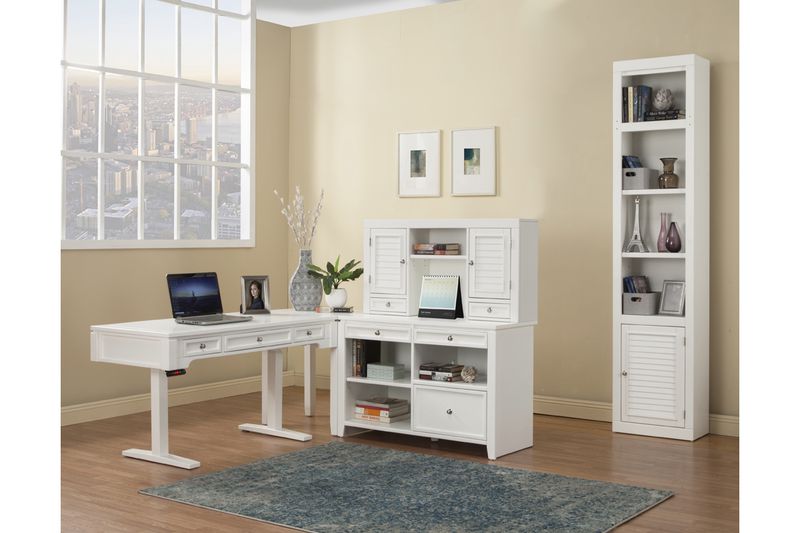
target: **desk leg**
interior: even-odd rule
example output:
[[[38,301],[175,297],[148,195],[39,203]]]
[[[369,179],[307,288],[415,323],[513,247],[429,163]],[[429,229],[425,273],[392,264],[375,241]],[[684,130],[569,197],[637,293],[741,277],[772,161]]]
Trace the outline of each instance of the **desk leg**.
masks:
[[[239,430],[303,441],[311,440],[311,435],[282,428],[282,396],[283,350],[269,350],[262,353],[262,424],[239,424]]]
[[[316,394],[315,381],[316,357],[316,346],[307,344],[304,348],[304,407],[306,416],[313,416],[315,409],[315,398]]]
[[[129,449],[123,451],[122,456],[188,469],[193,469],[201,466],[198,461],[170,454],[168,448],[168,393],[167,376],[163,370],[151,369],[151,450]]]

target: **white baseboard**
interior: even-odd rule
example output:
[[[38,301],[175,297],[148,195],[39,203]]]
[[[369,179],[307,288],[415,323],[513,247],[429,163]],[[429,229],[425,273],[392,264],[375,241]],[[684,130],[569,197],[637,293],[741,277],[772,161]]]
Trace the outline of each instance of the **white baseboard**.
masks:
[[[63,426],[147,411],[150,409],[150,393],[68,406],[61,408],[61,425]],[[261,376],[244,378],[169,390],[169,406],[175,406],[261,391]],[[611,403],[534,395],[534,413],[538,414],[610,422],[612,418],[612,408]],[[739,417],[735,416],[710,414],[710,433],[729,436],[739,436]],[[283,386],[303,386],[303,372],[284,371],[283,378]],[[316,375],[315,382],[317,389],[329,390],[329,376]]]

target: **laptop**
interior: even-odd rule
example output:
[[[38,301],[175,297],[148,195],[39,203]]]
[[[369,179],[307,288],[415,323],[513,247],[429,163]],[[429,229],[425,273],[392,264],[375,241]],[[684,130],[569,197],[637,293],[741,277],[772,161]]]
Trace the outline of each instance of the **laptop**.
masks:
[[[173,316],[177,323],[203,326],[241,322],[252,320],[253,316],[229,315],[223,314],[220,293],[216,272],[202,273],[167,274],[167,279]]]

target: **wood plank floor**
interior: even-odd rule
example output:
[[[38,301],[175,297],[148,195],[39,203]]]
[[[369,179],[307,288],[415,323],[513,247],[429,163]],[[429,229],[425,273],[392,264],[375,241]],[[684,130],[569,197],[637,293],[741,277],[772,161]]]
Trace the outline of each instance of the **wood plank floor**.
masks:
[[[260,393],[256,393],[170,408],[170,452],[201,461],[200,468],[189,471],[122,457],[120,452],[127,448],[150,448],[149,412],[63,427],[61,448],[62,531],[98,532],[163,531],[266,532],[291,530],[239,517],[137,494],[141,488],[168,483],[335,440],[341,440],[488,463],[483,446],[374,432],[341,439],[329,435],[328,390],[318,391],[316,417],[304,417],[302,387],[284,388],[284,427],[313,434],[310,442],[300,442],[238,431],[237,425],[246,422],[260,422]],[[723,532],[738,531],[739,447],[738,438],[709,435],[693,443],[612,433],[608,423],[535,415],[535,447],[499,458],[497,465],[672,490],[676,496],[616,529],[624,533],[657,532]]]

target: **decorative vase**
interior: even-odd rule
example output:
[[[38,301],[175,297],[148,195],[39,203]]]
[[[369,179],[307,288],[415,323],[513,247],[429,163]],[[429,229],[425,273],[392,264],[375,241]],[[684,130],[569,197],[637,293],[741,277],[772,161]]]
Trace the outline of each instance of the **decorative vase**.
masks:
[[[660,158],[663,165],[663,173],[658,178],[658,185],[659,189],[667,189],[678,188],[679,182],[679,176],[674,173],[674,165],[678,158],[670,157]]]
[[[657,247],[657,252],[667,252],[666,242],[667,232],[667,225],[669,217],[669,213],[661,213],[661,222],[660,231],[658,236]]]
[[[665,244],[667,251],[674,253],[680,252],[682,245],[680,236],[675,222],[671,222],[669,230],[666,237]]]
[[[289,299],[294,309],[298,311],[314,311],[321,301],[323,292],[322,286],[320,280],[308,274],[308,268],[311,263],[311,250],[307,249],[300,249],[299,265],[290,279],[289,288]]]
[[[347,300],[347,293],[346,289],[342,288],[335,288],[337,289],[332,289],[330,294],[325,295],[326,301],[329,306],[333,308],[341,307],[345,307]]]

